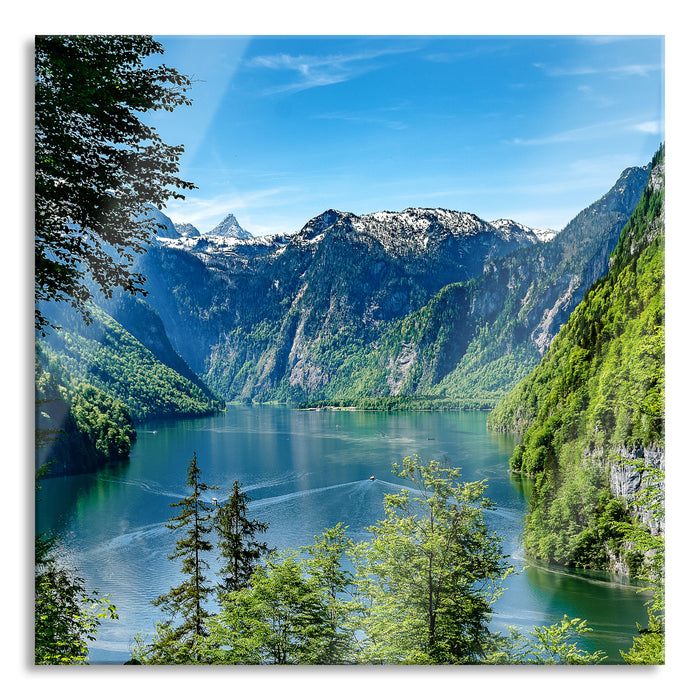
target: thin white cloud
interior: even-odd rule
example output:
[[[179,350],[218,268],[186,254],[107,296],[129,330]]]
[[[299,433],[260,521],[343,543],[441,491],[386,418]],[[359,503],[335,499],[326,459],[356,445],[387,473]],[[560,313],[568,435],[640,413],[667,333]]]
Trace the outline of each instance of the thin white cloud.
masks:
[[[398,49],[386,49],[345,54],[317,55],[292,55],[284,53],[258,56],[249,59],[246,64],[249,68],[257,68],[294,73],[295,79],[282,85],[270,86],[264,90],[265,94],[293,92],[345,82],[377,67],[372,62],[381,57],[416,50],[412,48],[400,48]]]
[[[191,223],[202,233],[206,233],[232,212],[235,215],[243,227],[247,228],[245,221],[249,212],[272,205],[279,205],[282,197],[290,195],[296,189],[291,187],[276,187],[241,193],[228,193],[209,198],[203,198],[188,196],[186,200],[173,200],[163,212],[176,223]],[[258,233],[250,227],[251,232]]]
[[[578,37],[578,40],[584,43],[602,45],[606,44],[644,40],[653,39],[658,39],[660,36],[648,35],[590,35]]]
[[[599,123],[573,129],[558,132],[539,137],[525,138],[516,137],[507,141],[510,145],[523,146],[535,146],[574,142],[593,139],[603,136],[609,135],[611,129],[620,129],[640,131],[647,133],[661,133],[662,127],[658,121],[632,122],[628,119]]]
[[[590,137],[599,127],[597,126],[589,126],[568,130],[550,134],[545,136],[530,138],[524,138],[516,137],[508,141],[509,144],[520,146],[534,146],[573,142],[583,140]]]
[[[635,124],[631,126],[631,130],[638,131],[643,133],[652,134],[661,134],[663,129],[660,121],[656,120],[657,121],[648,121]]]
[[[551,67],[542,63],[534,63],[534,67],[541,69],[550,77],[570,77],[594,75],[610,75],[616,77],[626,77],[633,76],[646,77],[655,72],[662,70],[661,66],[657,64],[629,64],[617,66],[612,66],[596,67],[592,66],[564,67]]]

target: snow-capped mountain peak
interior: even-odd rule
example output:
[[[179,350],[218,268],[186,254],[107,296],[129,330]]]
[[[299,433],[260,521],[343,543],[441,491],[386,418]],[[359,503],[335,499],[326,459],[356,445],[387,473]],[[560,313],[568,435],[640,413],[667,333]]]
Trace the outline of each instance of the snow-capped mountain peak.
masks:
[[[205,235],[210,236],[229,238],[248,239],[253,237],[253,234],[242,228],[236,218],[233,214],[228,214],[220,223]]]
[[[195,238],[200,236],[201,234],[199,230],[190,223],[179,224],[181,223],[175,223],[174,225],[176,230],[182,237],[191,238]]]

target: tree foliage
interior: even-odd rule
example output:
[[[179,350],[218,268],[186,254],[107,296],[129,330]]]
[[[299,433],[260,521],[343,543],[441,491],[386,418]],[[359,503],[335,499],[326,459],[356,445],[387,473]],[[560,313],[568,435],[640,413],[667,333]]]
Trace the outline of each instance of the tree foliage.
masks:
[[[176,531],[184,529],[184,535],[176,541],[174,551],[169,559],[180,559],[182,563],[181,571],[185,576],[182,582],[157,598],[153,602],[169,615],[169,619],[160,627],[158,636],[151,649],[154,662],[170,662],[174,651],[188,649],[194,662],[197,658],[196,650],[199,639],[206,634],[205,621],[209,614],[205,604],[213,589],[209,584],[204,572],[209,566],[204,556],[213,549],[207,537],[211,533],[210,517],[211,507],[203,501],[203,495],[210,487],[201,481],[201,474],[195,452],[187,469],[187,484],[190,494],[171,506],[180,510],[165,525],[170,529]]]
[[[203,632],[178,637],[169,622],[158,622],[155,642],[148,645],[142,635],[137,636],[131,663],[244,665],[419,664],[567,664],[600,663],[604,654],[580,650],[577,641],[590,631],[583,620],[566,618],[550,627],[536,627],[528,634],[513,628],[507,636],[491,633],[488,628],[492,604],[501,593],[503,579],[512,571],[502,554],[500,539],[486,527],[482,513],[493,506],[484,496],[485,482],[459,483],[459,471],[432,461],[426,465],[413,455],[393,467],[412,487],[385,498],[385,519],[369,529],[372,541],[354,544],[341,523],[315,536],[313,545],[282,551],[270,550],[240,585],[219,595],[219,612],[206,616]]]
[[[96,590],[89,594],[85,589],[84,580],[73,571],[51,560],[38,563],[35,578],[35,663],[39,665],[63,665],[88,664],[88,643],[95,639],[95,632],[104,619],[118,619],[115,606],[106,597],[100,597]]]
[[[105,597],[100,597],[97,591],[87,592],[82,578],[74,571],[58,563],[54,554],[57,544],[56,539],[43,533],[37,533],[35,537],[34,660],[36,665],[83,665],[88,663],[88,642],[94,640],[98,626],[106,619],[118,620],[115,606]],[[40,490],[40,480],[48,471],[44,466],[36,471],[36,490]]]
[[[385,495],[385,519],[369,529],[373,536],[371,542],[359,544],[355,553],[359,584],[366,606],[361,626],[368,638],[364,653],[369,662],[392,663],[471,663],[483,657],[489,633],[487,627],[493,603],[502,592],[501,582],[510,571],[505,562],[499,537],[488,531],[482,513],[493,506],[484,496],[485,482],[458,483],[459,470],[433,461],[423,464],[415,455],[404,459],[403,468],[394,465],[394,472],[410,482],[413,495],[404,488],[398,495]]]
[[[622,524],[631,522],[626,503],[612,495],[609,484],[609,464],[619,462],[623,453],[651,446],[663,447],[665,430],[664,407],[665,400],[664,263],[665,240],[663,210],[663,147],[655,158],[649,182],[612,255],[609,273],[590,289],[553,342],[539,366],[508,395],[488,417],[489,427],[524,432],[510,460],[511,469],[531,476],[535,482],[524,531],[524,540],[528,553],[552,563],[584,567],[607,568],[610,552],[621,558],[625,557]]]
[[[140,114],[161,110],[170,110],[190,103],[185,94],[191,81],[167,66],[147,67],[143,62],[151,55],[164,53],[161,45],[148,36],[37,36],[35,43],[35,293],[37,301],[66,300],[90,319],[86,303],[92,297],[85,280],[89,275],[107,297],[115,287],[132,292],[143,291],[143,277],[130,275],[129,266],[157,226],[147,215],[147,204],[161,207],[171,198],[182,198],[181,190],[194,187],[177,177],[182,146],[167,146],[154,129],[142,121]],[[50,322],[37,306],[35,314],[35,328],[42,331]]]
[[[264,565],[255,569],[246,587],[228,594],[224,599],[221,612],[211,621],[209,634],[203,644],[205,657],[213,664],[333,664],[350,662],[353,657],[354,638],[350,624],[351,605],[340,598],[351,577],[340,568],[340,557],[350,546],[342,527],[336,526],[315,539],[317,544],[309,548],[310,558],[304,558],[301,551],[293,550],[270,554]]]
[[[492,664],[583,665],[591,665],[601,663],[606,657],[603,651],[588,652],[579,648],[578,641],[591,631],[585,620],[577,618],[570,619],[565,615],[562,620],[549,626],[534,626],[531,632],[525,633],[519,629],[511,627],[507,636],[495,635],[490,642],[491,647],[487,656],[486,662]]]
[[[247,514],[250,497],[243,491],[241,483],[237,479],[233,483],[227,500],[217,508],[214,523],[218,538],[218,548],[224,565],[218,573],[221,578],[220,589],[222,594],[240,590],[247,586],[254,569],[261,559],[271,551],[265,542],[257,542],[256,535],[267,531],[269,524],[249,518]]]

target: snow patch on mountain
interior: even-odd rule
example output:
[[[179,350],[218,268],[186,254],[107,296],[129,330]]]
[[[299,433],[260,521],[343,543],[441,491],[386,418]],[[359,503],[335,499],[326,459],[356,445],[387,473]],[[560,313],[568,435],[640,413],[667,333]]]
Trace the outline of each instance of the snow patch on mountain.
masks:
[[[469,255],[470,246],[476,241],[490,249],[496,255],[504,253],[503,243],[509,249],[523,245],[531,245],[543,240],[550,240],[556,234],[540,229],[534,229],[504,218],[490,224],[474,214],[438,208],[408,208],[400,212],[384,211],[361,215],[329,210],[310,220],[301,230],[295,240],[297,245],[304,246],[318,244],[328,235],[367,243],[371,238],[393,256],[402,257],[431,255],[451,241],[465,255]]]
[[[181,223],[175,223],[174,226],[178,233],[183,237],[189,238],[193,238],[201,236],[201,234],[199,230],[190,223],[179,224]]]
[[[202,234],[191,224],[170,224],[169,235],[158,236],[157,240],[161,245],[190,251],[197,254],[248,257],[270,254],[281,254],[289,244],[300,247],[317,247],[328,235],[368,245],[371,241],[385,249],[389,254],[400,258],[407,257],[432,256],[447,243],[457,244],[456,255],[468,255],[473,241],[479,241],[495,254],[502,254],[502,247],[505,243],[509,249],[522,245],[531,245],[554,237],[557,232],[541,229],[533,229],[508,219],[501,219],[488,223],[474,214],[438,208],[408,208],[400,212],[384,211],[361,215],[330,209],[313,218],[298,232],[291,234],[273,234],[256,237],[241,228],[234,215],[230,214],[210,232]]]
[[[511,219],[505,219],[503,218],[490,222],[493,227],[500,231],[507,241],[513,238],[520,239],[528,239],[534,242],[546,242],[551,240],[556,236],[558,232],[551,229],[533,228],[523,225]]]

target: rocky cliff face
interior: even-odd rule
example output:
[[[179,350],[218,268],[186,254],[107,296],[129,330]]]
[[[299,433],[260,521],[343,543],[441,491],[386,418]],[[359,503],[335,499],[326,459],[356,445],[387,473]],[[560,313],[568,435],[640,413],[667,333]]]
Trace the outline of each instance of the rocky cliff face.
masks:
[[[411,316],[411,323],[389,331],[379,347],[379,358],[372,358],[384,368],[390,394],[443,392],[453,396],[482,397],[486,402],[496,400],[534,367],[591,285],[607,272],[609,257],[646,184],[648,167],[625,170],[617,183],[606,195],[575,217],[569,225],[554,237],[539,236],[545,240],[537,245],[523,246],[500,257],[487,257],[482,273],[468,282],[444,289],[425,307]],[[501,231],[512,232],[513,226],[499,220]],[[399,340],[407,327],[418,330]],[[377,385],[375,390],[380,393],[383,388]]]
[[[409,209],[402,212],[381,212],[362,216],[330,210],[309,221],[297,234],[242,239],[229,236],[191,236],[184,228],[180,239],[161,238],[160,247],[139,261],[151,287],[149,300],[159,312],[174,346],[188,363],[229,398],[281,397],[277,389],[282,384],[294,390],[296,396],[309,396],[323,391],[344,361],[342,342],[366,347],[377,341],[387,323],[404,317],[424,304],[443,286],[479,275],[488,261],[522,247],[537,244],[538,233],[517,223],[495,226],[472,214],[436,209]]]
[[[665,535],[665,520],[653,520],[648,509],[637,503],[645,488],[654,485],[663,490],[663,480],[658,478],[659,474],[665,474],[665,450],[655,445],[644,447],[620,448],[617,453],[617,458],[610,463],[610,488],[614,496],[624,499],[628,504],[632,513],[638,517],[640,521],[645,524],[653,535]]]
[[[489,415],[489,427],[523,432],[510,461],[511,468],[536,479],[522,538],[527,552],[552,563],[624,571],[639,564],[639,555],[648,559],[649,553],[632,553],[623,533],[632,514],[655,535],[664,533],[662,484],[665,467],[664,296],[663,149],[653,158],[651,176],[609,259],[609,272],[591,287],[534,369]],[[621,188],[612,188],[611,202],[627,199]],[[610,243],[604,239],[597,246],[596,261]],[[570,278],[564,289],[568,293],[572,287]],[[595,271],[595,263],[586,266]]]

